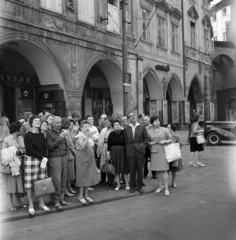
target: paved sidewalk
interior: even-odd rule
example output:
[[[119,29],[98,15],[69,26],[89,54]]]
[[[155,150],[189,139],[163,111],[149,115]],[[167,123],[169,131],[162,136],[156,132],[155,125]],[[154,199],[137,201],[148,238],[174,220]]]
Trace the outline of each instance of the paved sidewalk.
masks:
[[[113,187],[109,187],[104,184],[100,184],[95,186],[93,191],[89,191],[90,196],[95,202],[94,204],[104,203],[106,202],[119,200],[125,198],[137,197],[137,196],[141,195],[139,192],[135,191],[135,193],[131,193],[125,189],[125,185],[122,185],[122,187],[119,191],[115,191]],[[24,209],[20,207],[17,212],[10,212],[5,204],[4,198],[4,194],[1,194],[0,199],[1,204],[0,213],[0,222],[4,222],[13,221],[21,219],[28,218],[29,216],[28,212],[28,208]],[[85,207],[77,200],[79,189],[74,189],[78,192],[72,197],[66,197],[66,201],[70,202],[71,204],[70,206],[64,207],[64,210],[74,209],[76,208]],[[153,183],[157,180],[152,179],[150,173],[149,174],[150,176],[146,179],[144,181],[146,185],[143,189],[146,191],[145,195],[154,191]],[[40,216],[42,215],[56,213],[61,214],[54,207],[52,204],[48,204],[52,211],[51,213],[47,213],[39,209],[35,203],[36,216]],[[178,131],[183,144],[188,144],[187,141],[188,131]],[[22,199],[22,203],[26,204],[28,203],[26,194]],[[89,207],[89,204],[85,206]]]

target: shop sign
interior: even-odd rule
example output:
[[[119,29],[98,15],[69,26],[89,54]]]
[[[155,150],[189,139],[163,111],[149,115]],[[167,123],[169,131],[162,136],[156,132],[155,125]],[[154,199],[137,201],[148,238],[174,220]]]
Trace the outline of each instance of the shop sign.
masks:
[[[165,66],[161,65],[156,65],[155,68],[157,70],[166,71],[166,72],[170,71],[170,66],[168,65]]]
[[[18,86],[22,85],[35,86],[40,86],[39,81],[37,77],[33,76],[17,75],[4,73],[0,73],[0,83],[2,83],[9,86]]]
[[[126,73],[125,76],[124,83],[129,84],[131,84],[131,73]]]

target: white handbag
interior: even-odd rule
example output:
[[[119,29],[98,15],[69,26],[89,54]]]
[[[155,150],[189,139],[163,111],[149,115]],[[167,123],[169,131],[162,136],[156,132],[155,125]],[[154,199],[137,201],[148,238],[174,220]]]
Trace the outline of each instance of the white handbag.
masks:
[[[204,144],[205,143],[205,139],[203,135],[197,135],[196,139],[198,144]]]
[[[164,146],[165,153],[166,159],[168,163],[175,161],[181,158],[182,158],[181,153],[180,147],[179,143],[172,143],[166,146]]]

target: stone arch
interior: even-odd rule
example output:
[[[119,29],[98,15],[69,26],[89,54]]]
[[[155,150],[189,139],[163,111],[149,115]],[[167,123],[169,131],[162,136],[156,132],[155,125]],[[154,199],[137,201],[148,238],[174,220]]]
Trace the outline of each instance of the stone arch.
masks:
[[[225,58],[223,59],[227,60],[228,64],[229,67],[232,68],[234,67],[234,60],[229,56],[225,54],[221,54],[217,56],[214,58],[214,59],[212,63],[213,63],[214,66],[218,71],[220,67],[220,64],[221,58]]]
[[[236,97],[232,97],[230,98],[226,101],[225,112],[226,110],[226,120],[229,121],[236,121]]]
[[[167,95],[168,87],[171,88],[172,96],[172,101],[178,101],[183,100],[183,92],[182,85],[180,81],[178,76],[174,73],[171,73],[168,78],[167,81],[167,83],[164,94],[164,95],[166,99]]]
[[[149,92],[149,96],[150,100],[161,100],[163,95],[162,88],[160,81],[156,73],[152,68],[148,67],[147,67],[143,73],[143,77],[144,79],[145,77]]]
[[[94,65],[97,65],[104,75],[105,76],[109,86],[110,90],[113,107],[113,113],[118,112],[124,113],[123,112],[123,95],[122,66],[120,62],[115,58],[111,56],[112,57],[108,57],[107,54],[101,54],[91,59],[88,63],[86,69],[82,75],[81,85],[80,88],[82,92],[81,91],[81,96],[83,96],[83,93],[88,74]]]
[[[19,44],[18,48],[18,52],[28,60],[33,66],[41,84],[43,85],[54,84],[58,84],[64,89],[68,89],[67,84],[67,79],[59,60],[48,46],[43,42],[39,39],[31,35],[28,36],[27,39],[23,38],[23,33],[9,33],[1,36],[0,41],[0,45],[4,44],[8,42],[18,42]],[[36,58],[37,55],[37,59]],[[66,95],[66,91],[65,92]]]
[[[202,85],[198,74],[197,73],[192,77],[189,87],[187,96],[187,100],[189,98],[190,88],[193,87],[195,91],[194,96],[196,102],[202,102],[203,100],[203,98]]]

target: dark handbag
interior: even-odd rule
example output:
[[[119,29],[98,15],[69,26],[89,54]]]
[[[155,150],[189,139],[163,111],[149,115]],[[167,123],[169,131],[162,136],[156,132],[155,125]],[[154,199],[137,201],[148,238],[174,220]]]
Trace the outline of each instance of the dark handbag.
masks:
[[[55,188],[52,181],[52,178],[44,178],[46,179],[39,180],[34,182],[34,187],[35,197],[43,196],[46,195],[51,194],[55,192]]]
[[[106,163],[102,165],[101,170],[103,172],[110,175],[115,175],[115,169],[114,165],[113,165],[111,160],[109,159],[105,161],[107,162]]]

